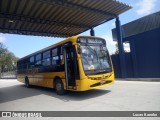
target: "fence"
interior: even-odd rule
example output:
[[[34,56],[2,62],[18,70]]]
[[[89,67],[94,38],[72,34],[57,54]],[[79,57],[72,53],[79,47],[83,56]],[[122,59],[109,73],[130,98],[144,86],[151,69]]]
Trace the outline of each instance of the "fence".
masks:
[[[126,67],[125,65],[126,69],[126,77],[129,78],[133,78],[134,76],[133,65],[131,53],[125,53],[125,63]],[[119,55],[117,54],[115,55],[113,55],[111,56],[113,65],[114,67],[115,77],[117,78],[121,78],[122,77],[121,74],[121,69]]]
[[[17,70],[15,69],[11,69],[13,70],[5,70],[0,72],[0,79],[13,79],[17,78],[17,77],[16,73],[17,75]]]

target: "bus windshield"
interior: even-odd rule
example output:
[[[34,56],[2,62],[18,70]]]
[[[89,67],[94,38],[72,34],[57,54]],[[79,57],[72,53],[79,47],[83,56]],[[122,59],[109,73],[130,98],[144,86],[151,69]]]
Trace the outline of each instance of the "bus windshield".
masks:
[[[111,65],[109,55],[107,49],[104,45],[81,45],[82,55],[82,59],[83,67],[85,71],[86,74],[97,74],[102,73],[111,72]]]

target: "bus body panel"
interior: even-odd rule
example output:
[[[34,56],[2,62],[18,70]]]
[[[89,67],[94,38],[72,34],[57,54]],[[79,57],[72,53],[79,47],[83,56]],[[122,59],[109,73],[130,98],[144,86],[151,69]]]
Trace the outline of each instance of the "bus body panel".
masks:
[[[75,79],[76,86],[75,84],[74,88],[73,86],[66,86],[65,71],[59,72],[52,72],[38,73],[38,70],[34,69],[36,70],[33,69],[27,73],[19,74],[18,72],[17,76],[17,80],[21,82],[25,83],[25,78],[28,77],[29,81],[30,84],[33,85],[45,87],[52,88],[54,87],[54,81],[56,77],[60,78],[62,80],[64,87],[65,90],[79,91],[83,91],[100,88],[103,87],[108,86],[114,83],[114,75],[112,62],[111,60],[112,72],[95,75],[86,75],[86,73],[84,71],[82,60],[82,58],[80,54],[78,54],[78,49],[76,45],[75,47],[77,56],[76,60],[77,59],[79,75],[79,79]],[[18,61],[21,61],[25,59],[30,57],[48,50],[48,49],[52,49],[52,48],[62,44],[64,44],[70,41],[73,43],[71,44],[76,44],[78,36],[74,36],[74,37],[69,38],[65,40],[54,45],[52,45],[46,48],[34,53],[23,58]],[[94,38],[92,35],[90,38]],[[110,60],[112,59],[110,58],[109,58]]]
[[[54,79],[57,77],[61,78],[64,82],[62,83],[66,83],[65,82],[64,72],[51,72],[49,73],[42,73],[28,74],[19,74],[17,78],[18,81],[25,83],[25,77],[28,77],[29,81],[31,85],[43,86],[46,87],[53,88],[54,84]]]

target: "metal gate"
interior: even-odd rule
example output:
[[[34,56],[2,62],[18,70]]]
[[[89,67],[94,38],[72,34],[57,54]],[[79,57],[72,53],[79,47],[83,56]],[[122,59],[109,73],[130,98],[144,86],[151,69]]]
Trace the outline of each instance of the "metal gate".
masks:
[[[17,69],[15,68],[13,69],[5,69],[1,71],[0,72],[0,79],[16,79],[17,77],[16,73],[17,75]]]

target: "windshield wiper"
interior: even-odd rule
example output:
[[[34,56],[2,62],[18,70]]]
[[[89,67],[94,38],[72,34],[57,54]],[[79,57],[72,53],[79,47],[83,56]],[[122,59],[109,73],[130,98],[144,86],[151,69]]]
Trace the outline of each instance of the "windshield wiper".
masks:
[[[94,49],[89,46],[86,47],[91,51],[92,51],[93,54],[96,55],[97,58],[97,54]]]
[[[92,51],[93,51],[95,52],[91,52],[97,57],[97,61],[99,61],[101,65],[101,61],[100,61],[98,56],[97,51],[89,46],[87,46],[88,49]]]

